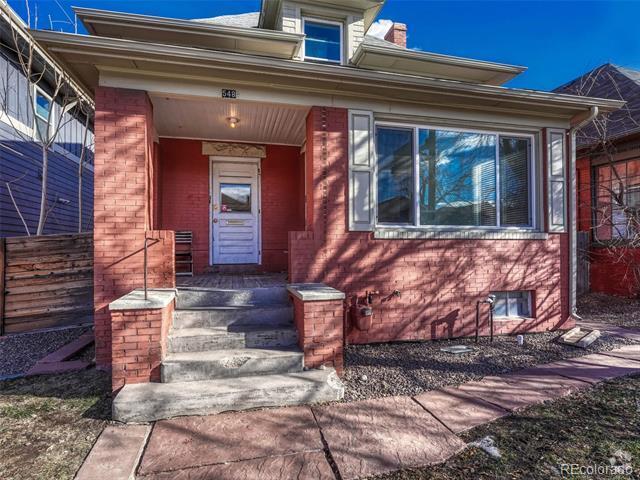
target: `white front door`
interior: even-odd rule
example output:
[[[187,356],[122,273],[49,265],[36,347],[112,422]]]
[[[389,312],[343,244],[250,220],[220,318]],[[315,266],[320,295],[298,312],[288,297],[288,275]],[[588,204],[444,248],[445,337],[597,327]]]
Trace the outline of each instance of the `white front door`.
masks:
[[[246,162],[240,163],[212,161],[212,259],[214,264],[251,264],[259,262],[259,217],[258,162],[250,163]]]

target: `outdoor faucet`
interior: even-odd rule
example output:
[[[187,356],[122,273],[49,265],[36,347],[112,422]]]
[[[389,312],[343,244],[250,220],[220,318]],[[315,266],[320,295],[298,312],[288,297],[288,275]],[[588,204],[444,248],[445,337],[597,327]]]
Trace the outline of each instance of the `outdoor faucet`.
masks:
[[[365,295],[367,304],[370,305],[373,303],[373,299],[374,295],[380,295],[380,292],[378,291],[366,291]]]

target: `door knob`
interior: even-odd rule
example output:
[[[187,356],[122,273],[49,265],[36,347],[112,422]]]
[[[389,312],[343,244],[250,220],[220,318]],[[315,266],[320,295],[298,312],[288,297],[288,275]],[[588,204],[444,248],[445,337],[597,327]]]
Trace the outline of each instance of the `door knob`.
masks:
[[[213,221],[213,223],[218,223],[218,219],[216,218],[214,218]]]

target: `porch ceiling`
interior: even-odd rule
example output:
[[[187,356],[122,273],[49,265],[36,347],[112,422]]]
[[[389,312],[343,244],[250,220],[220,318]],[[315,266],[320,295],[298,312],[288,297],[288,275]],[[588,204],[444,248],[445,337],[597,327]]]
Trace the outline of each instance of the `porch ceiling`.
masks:
[[[193,97],[173,97],[151,93],[150,97],[154,108],[154,123],[159,136],[204,139],[239,142],[250,142],[270,144],[301,145],[305,137],[306,118],[308,111],[308,107],[240,101],[210,99]],[[230,128],[228,117],[235,117],[240,121],[235,128]]]

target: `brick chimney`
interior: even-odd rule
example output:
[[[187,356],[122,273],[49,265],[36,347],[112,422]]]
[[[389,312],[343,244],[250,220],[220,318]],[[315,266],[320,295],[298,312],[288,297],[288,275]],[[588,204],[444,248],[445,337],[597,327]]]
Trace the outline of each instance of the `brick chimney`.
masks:
[[[406,24],[394,22],[385,36],[384,39],[397,45],[401,47],[406,48],[406,42],[407,28]]]

